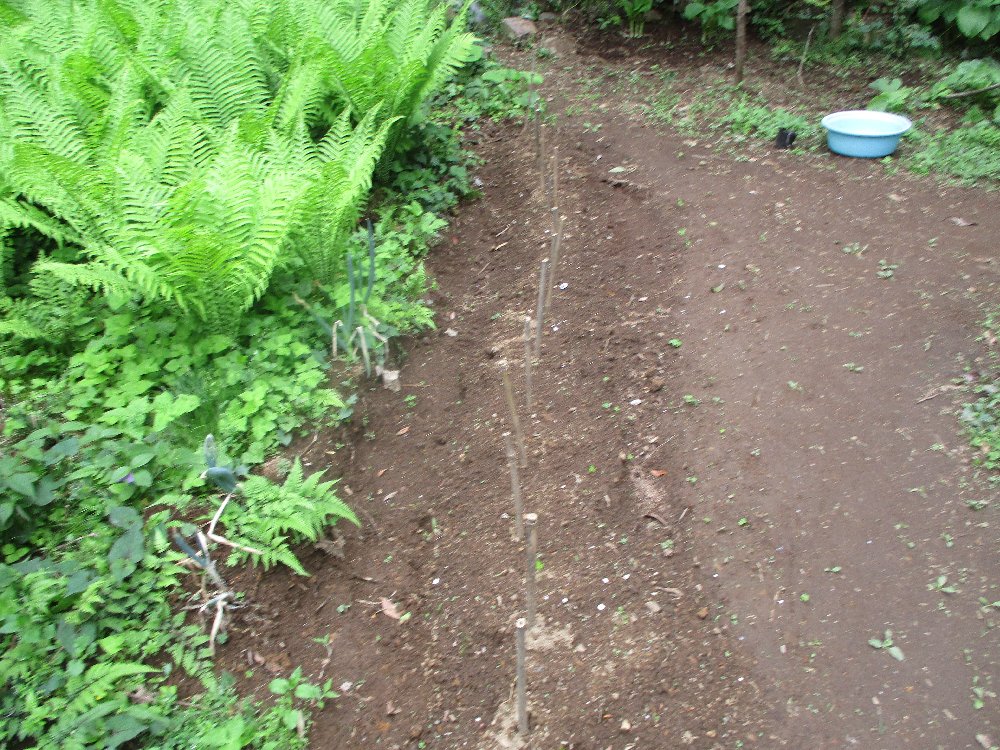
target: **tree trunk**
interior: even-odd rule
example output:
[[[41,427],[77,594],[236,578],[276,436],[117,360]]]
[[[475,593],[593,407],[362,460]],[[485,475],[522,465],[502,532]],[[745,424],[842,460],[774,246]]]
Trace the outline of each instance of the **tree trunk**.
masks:
[[[747,27],[747,18],[749,10],[749,0],[739,0],[737,9],[736,32],[735,83],[740,85],[744,76],[744,69],[747,51],[747,41],[746,37]]]
[[[845,0],[833,0],[830,15],[830,23],[829,36],[832,40],[838,38],[842,32],[845,12]]]

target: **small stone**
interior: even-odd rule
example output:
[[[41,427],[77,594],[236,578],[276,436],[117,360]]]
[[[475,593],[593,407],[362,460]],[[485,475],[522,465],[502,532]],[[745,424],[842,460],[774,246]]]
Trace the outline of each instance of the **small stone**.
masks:
[[[383,370],[381,374],[383,387],[393,392],[401,392],[400,371],[398,370]]]
[[[990,736],[986,734],[977,734],[975,738],[978,743],[986,750],[989,750],[995,746]]]
[[[630,722],[626,719],[621,722],[621,732],[627,732],[631,730],[631,726]]]
[[[709,610],[707,606],[704,606],[698,610],[696,614],[698,618],[703,620],[707,618],[709,613]]]
[[[665,380],[660,377],[651,377],[649,385],[648,392],[653,393],[659,392],[663,388],[665,384]]]
[[[714,739],[717,735],[717,734],[716,730],[709,730],[707,731],[706,732],[706,736]]]
[[[645,604],[646,609],[653,614],[659,613],[663,609],[660,605],[654,601],[647,601]]]
[[[510,17],[503,19],[502,24],[507,35],[515,41],[519,41],[535,35],[537,31],[535,24],[530,20],[519,17]]]

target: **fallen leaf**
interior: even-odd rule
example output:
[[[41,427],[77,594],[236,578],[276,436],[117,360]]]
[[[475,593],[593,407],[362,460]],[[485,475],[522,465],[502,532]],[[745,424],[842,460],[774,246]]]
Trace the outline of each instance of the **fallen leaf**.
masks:
[[[387,469],[382,469],[377,472],[377,477],[381,477],[386,473]]]
[[[386,715],[393,716],[399,713],[399,708],[395,707],[392,701],[388,701],[386,707]]]
[[[397,431],[396,436],[402,436],[408,433],[410,429],[410,426],[407,426]]]
[[[653,476],[659,478],[665,476],[668,471],[659,469],[654,469],[650,471]]]
[[[381,603],[381,609],[384,614],[395,620],[399,620],[401,616],[395,604],[390,600],[388,598],[382,597],[380,601]]]
[[[698,618],[703,620],[707,618],[709,613],[707,606],[699,609],[696,614],[697,614]]]
[[[949,220],[954,224],[960,227],[966,227],[973,226],[977,225],[977,222],[965,220],[964,218],[958,217],[950,217]]]

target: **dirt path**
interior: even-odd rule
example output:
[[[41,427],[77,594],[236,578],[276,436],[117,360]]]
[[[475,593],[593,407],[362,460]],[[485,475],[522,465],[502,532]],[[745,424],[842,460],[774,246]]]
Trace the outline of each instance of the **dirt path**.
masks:
[[[948,388],[975,347],[977,305],[1000,298],[995,196],[885,175],[878,164],[764,151],[746,161],[641,125],[608,108],[583,122],[566,119],[560,142],[567,235],[535,382],[535,409],[524,418],[530,459],[523,474],[527,509],[539,512],[541,630],[528,659],[534,748],[977,748],[977,733],[1000,742],[1000,705],[994,696],[973,708],[974,686],[1000,693],[998,619],[978,602],[998,600],[997,499],[973,480],[954,414],[962,393]],[[535,308],[537,262],[547,251],[547,215],[538,199],[530,133],[501,128],[482,133],[484,197],[463,211],[432,261],[440,330],[413,345],[403,369],[404,397],[373,388],[362,400],[353,447],[335,451],[336,435],[323,436],[304,450],[307,460],[345,474],[343,492],[368,522],[347,540],[345,560],[305,554],[313,579],[303,583],[279,572],[264,578],[222,658],[258,666],[258,684],[295,663],[334,679],[344,695],[316,718],[314,747],[512,747],[513,622],[522,612],[522,549],[510,540],[510,495],[500,436],[508,427],[496,363],[505,357],[520,373],[522,317]],[[866,643],[890,629],[903,661]],[[573,82],[553,74],[547,84],[569,104]],[[588,64],[561,45],[560,66]],[[330,634],[330,651],[312,640]],[[993,499],[977,513],[967,503]]]

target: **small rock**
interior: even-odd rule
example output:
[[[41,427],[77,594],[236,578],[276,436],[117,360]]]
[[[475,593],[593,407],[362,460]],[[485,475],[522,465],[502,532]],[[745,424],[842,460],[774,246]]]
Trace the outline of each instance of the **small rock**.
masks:
[[[698,618],[703,620],[708,617],[709,611],[707,606],[703,606],[696,613]]]
[[[626,719],[621,722],[621,732],[627,732],[631,730],[631,726],[630,722]]]
[[[646,609],[653,614],[659,613],[663,609],[660,605],[654,601],[647,601],[645,604]]]
[[[663,388],[665,384],[665,380],[660,377],[652,377],[649,384],[648,392],[653,393],[659,392]]]
[[[519,17],[510,17],[503,19],[502,24],[507,35],[515,41],[519,41],[535,35],[537,31],[535,24],[530,20]]]
[[[458,336],[458,332],[452,328],[448,328],[445,330],[445,334],[450,337],[456,337]]]
[[[401,392],[400,371],[398,370],[383,370],[381,374],[383,387],[393,392]]]
[[[686,731],[682,734],[681,741],[684,745],[689,745],[693,744],[696,739],[696,735],[695,735],[689,730],[684,730]]]
[[[989,750],[995,746],[990,736],[986,734],[976,734],[976,740],[984,749]]]

